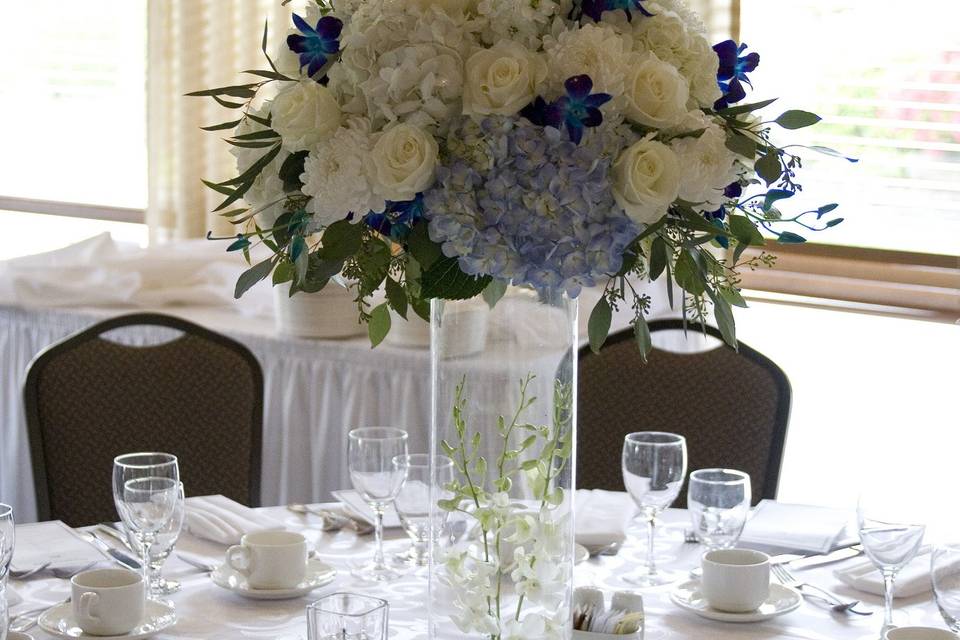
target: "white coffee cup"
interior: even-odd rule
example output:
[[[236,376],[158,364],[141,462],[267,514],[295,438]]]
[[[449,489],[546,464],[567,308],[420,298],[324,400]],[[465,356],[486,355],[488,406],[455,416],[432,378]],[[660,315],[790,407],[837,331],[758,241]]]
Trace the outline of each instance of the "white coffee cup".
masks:
[[[910,627],[904,627],[894,628],[887,631],[884,636],[884,640],[959,640],[960,636],[948,630],[932,627],[926,627],[912,626]]]
[[[761,552],[743,549],[711,550],[702,557],[702,592],[710,607],[721,611],[739,613],[756,610],[769,597],[770,587],[770,571],[769,556]]]
[[[142,575],[123,569],[101,569],[82,572],[71,578],[72,604],[73,615],[77,624],[86,634],[105,636],[123,635],[134,629],[144,619],[146,594]]]
[[[226,551],[226,563],[235,571],[246,578],[250,587],[256,589],[286,589],[295,587],[303,581],[306,575],[307,543],[302,534],[282,531],[249,533],[242,537],[240,545],[234,545]]]

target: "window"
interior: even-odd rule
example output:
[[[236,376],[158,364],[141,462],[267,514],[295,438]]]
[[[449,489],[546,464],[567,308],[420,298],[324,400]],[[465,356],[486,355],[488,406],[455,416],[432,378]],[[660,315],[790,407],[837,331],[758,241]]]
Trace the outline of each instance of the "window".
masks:
[[[6,2],[3,11],[5,33],[0,49],[0,71],[5,79],[0,85],[0,100],[4,134],[4,153],[0,155],[0,209],[141,222],[147,198],[146,137],[146,0],[88,0],[84,2]],[[31,225],[28,217],[4,215],[4,223]],[[92,236],[103,226],[91,221],[87,233]],[[5,227],[12,236],[18,234],[18,228]]]

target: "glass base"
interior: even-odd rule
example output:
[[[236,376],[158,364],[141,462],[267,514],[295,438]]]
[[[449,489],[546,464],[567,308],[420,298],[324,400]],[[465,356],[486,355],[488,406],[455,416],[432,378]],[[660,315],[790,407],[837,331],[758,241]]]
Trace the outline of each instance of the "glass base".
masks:
[[[419,552],[416,546],[412,544],[409,548],[402,552],[398,553],[393,556],[394,563],[399,565],[411,567],[427,567],[429,558],[428,554]]]
[[[150,595],[168,595],[177,592],[181,589],[181,582],[174,580],[169,580],[162,577],[151,582],[150,587]]]
[[[386,565],[378,567],[375,563],[371,562],[366,564],[356,567],[351,571],[351,575],[360,580],[368,582],[388,582],[400,578],[404,572],[395,568]]]
[[[626,575],[622,579],[629,584],[641,588],[649,588],[667,585],[675,583],[683,579],[684,575],[682,572],[659,570],[651,574],[647,568],[643,568],[632,574]]]

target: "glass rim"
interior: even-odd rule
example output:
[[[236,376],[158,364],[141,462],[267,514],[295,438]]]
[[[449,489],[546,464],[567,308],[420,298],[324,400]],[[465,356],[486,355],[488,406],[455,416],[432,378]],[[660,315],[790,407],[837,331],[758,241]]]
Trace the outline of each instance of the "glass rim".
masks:
[[[736,485],[743,484],[750,481],[750,476],[745,472],[734,469],[720,468],[707,468],[705,469],[699,469],[691,472],[689,476],[690,481],[696,480],[702,483],[720,485]],[[700,475],[705,473],[723,474],[733,476],[733,478],[726,480],[701,478]]]
[[[686,443],[686,438],[681,435],[668,432],[656,431],[641,431],[629,433],[625,437],[625,442],[629,442],[632,444],[640,444],[654,446],[673,446]],[[665,441],[645,440],[640,437],[663,437]]]
[[[309,604],[307,608],[310,611],[328,613],[340,616],[355,618],[361,617],[381,610],[388,606],[388,601],[377,597],[348,592],[335,592],[322,597],[322,598]],[[327,608],[327,602],[340,596],[348,596],[355,599],[361,599],[369,602],[372,606],[360,612],[353,613],[341,611],[335,609]]]
[[[369,439],[372,440],[407,440],[409,435],[406,430],[395,427],[378,427],[361,427],[353,429],[348,432],[348,437],[353,440]]]
[[[12,516],[14,511],[12,505],[5,503],[0,502],[0,518],[8,516]]]
[[[122,454],[114,458],[114,465],[134,469],[147,469],[155,467],[174,465],[178,465],[178,459],[176,455],[162,452],[139,452],[133,453]],[[138,464],[130,462],[126,462],[125,459],[131,459],[139,457],[147,457],[150,456],[155,456],[159,458],[167,457],[167,461],[145,464]]]
[[[402,466],[421,468],[426,468],[430,466],[432,454],[422,453],[414,453],[410,454],[401,454],[393,457],[394,462],[406,459],[406,463]],[[437,464],[437,468],[444,468],[453,467],[454,461],[447,456],[436,455]],[[417,463],[411,464],[410,461],[415,458],[420,459],[426,459],[425,463]]]

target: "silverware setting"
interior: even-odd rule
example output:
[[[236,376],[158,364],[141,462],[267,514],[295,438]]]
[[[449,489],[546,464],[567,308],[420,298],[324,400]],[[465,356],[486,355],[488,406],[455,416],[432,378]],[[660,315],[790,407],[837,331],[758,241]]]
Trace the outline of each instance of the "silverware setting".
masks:
[[[616,556],[622,547],[623,543],[618,541],[612,543],[600,545],[582,545],[588,550],[589,557],[606,556]]]
[[[850,613],[863,616],[873,615],[873,611],[862,611],[855,608],[860,602],[859,600],[845,601],[835,594],[825,589],[812,584],[801,581],[783,564],[776,564],[771,566],[771,571],[779,582],[785,586],[796,589],[806,597],[814,598],[829,604],[832,611],[840,613]],[[807,593],[808,589],[816,593]]]
[[[47,562],[32,569],[23,571],[10,571],[10,575],[13,579],[24,580],[49,570],[50,574],[59,579],[69,579],[78,574],[91,568],[96,565],[96,562],[90,562],[79,567],[58,567],[50,568],[51,562]]]
[[[23,612],[12,617],[10,621],[9,630],[22,633],[25,632],[38,624],[39,616],[48,610],[54,607],[72,602],[69,596],[67,599]]]
[[[217,565],[213,563],[207,563],[179,553],[175,553],[176,557],[180,560],[207,573],[211,573],[217,569]]]
[[[359,535],[366,535],[373,532],[374,528],[371,524],[359,518],[352,516],[347,513],[313,507],[303,504],[295,503],[286,506],[288,510],[299,515],[313,515],[322,519],[322,531],[337,531],[345,528],[353,530]]]
[[[10,569],[9,576],[14,579],[20,580],[24,580],[45,570],[50,566],[51,562],[49,561],[31,569],[19,571]]]
[[[125,568],[135,571],[140,571],[142,567],[139,561],[128,555],[110,546],[93,531],[78,531],[78,535],[83,539],[97,548],[102,553],[115,563]]]

